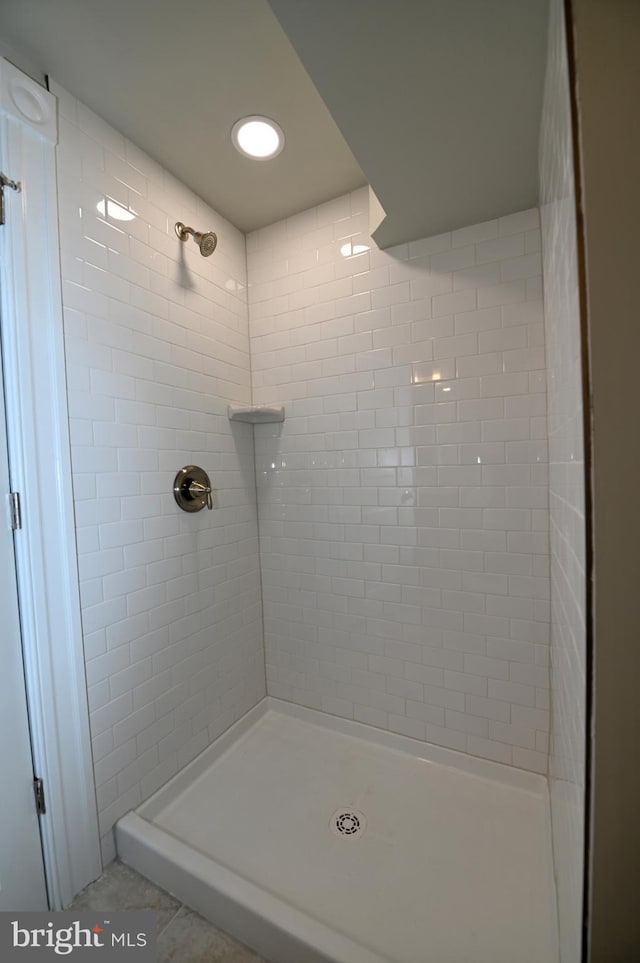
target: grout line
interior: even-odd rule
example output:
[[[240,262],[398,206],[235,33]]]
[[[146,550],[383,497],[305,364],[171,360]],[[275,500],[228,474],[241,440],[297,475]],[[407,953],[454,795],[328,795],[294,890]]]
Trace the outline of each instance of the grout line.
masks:
[[[157,932],[157,940],[161,937],[172,924],[180,913],[182,909],[187,908],[185,903],[181,903],[178,908],[174,914],[163,928]],[[163,892],[167,892],[169,891],[161,890]]]
[[[255,437],[255,424],[251,428],[254,471],[255,510],[257,537],[258,573],[260,600],[260,618],[262,629],[262,657],[264,680],[264,694],[268,696],[266,641],[264,606],[263,561],[262,540],[260,518],[261,514],[258,481],[258,470]],[[245,270],[247,297],[247,329],[249,349],[249,362],[250,394],[251,404],[254,404],[254,378],[253,357],[251,347],[252,342],[251,327],[251,309],[249,275],[249,253],[247,249],[247,235],[245,235]]]

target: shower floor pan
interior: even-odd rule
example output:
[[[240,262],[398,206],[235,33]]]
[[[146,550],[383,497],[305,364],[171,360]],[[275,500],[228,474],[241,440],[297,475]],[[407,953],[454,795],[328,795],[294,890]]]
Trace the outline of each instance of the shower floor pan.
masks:
[[[267,698],[137,810],[120,819],[116,831],[119,858],[276,963],[557,963],[558,958],[546,779],[541,777]]]

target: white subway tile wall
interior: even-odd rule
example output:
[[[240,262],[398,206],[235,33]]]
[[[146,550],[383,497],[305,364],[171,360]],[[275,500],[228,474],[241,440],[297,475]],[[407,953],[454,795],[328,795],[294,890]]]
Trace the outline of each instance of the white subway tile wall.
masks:
[[[537,208],[380,252],[368,236],[368,191],[364,188],[247,236],[251,348],[254,403],[285,403],[285,423],[255,426],[268,692],[274,696],[519,767],[546,773],[549,723],[549,574],[546,395],[539,218]]]
[[[558,894],[561,963],[577,963],[581,958],[581,935],[585,770],[586,700],[585,587],[586,583],[582,379],[573,153],[563,3],[552,0],[547,68],[541,132],[540,169],[541,216],[545,277],[545,327],[547,344],[550,461],[551,627],[552,728],[550,754],[550,789],[555,868]]]
[[[265,694],[252,427],[227,422],[226,403],[251,403],[244,236],[122,136],[56,85],[59,107],[58,175],[65,335],[75,503],[85,649],[99,815],[105,862],[113,857],[113,821],[147,797]],[[173,476],[185,463],[201,464],[209,473],[216,492],[216,510],[187,515],[178,509],[172,494]],[[217,230],[220,240],[214,256],[203,260],[192,240],[182,245],[173,231],[178,219],[201,230]]]

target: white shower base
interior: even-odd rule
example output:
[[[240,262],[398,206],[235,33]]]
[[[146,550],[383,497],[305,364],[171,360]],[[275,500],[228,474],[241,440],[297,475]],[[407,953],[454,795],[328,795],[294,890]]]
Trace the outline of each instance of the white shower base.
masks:
[[[119,821],[115,835],[120,858],[276,963],[558,963],[547,787],[544,778],[267,698],[146,803]],[[365,831],[342,836],[329,828],[333,813],[357,809],[366,819]]]

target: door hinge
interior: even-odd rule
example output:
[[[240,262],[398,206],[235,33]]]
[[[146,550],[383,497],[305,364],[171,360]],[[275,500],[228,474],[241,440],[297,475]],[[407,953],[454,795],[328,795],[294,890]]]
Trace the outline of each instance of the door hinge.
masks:
[[[14,531],[22,528],[21,504],[20,499],[20,494],[17,492],[11,492],[9,495],[11,527]]]
[[[23,190],[20,182],[17,182],[7,177],[4,173],[0,172],[0,225],[5,224],[4,188],[7,187],[19,193]]]
[[[44,786],[42,778],[35,778],[33,782],[37,814],[42,815],[46,814],[46,808]]]

